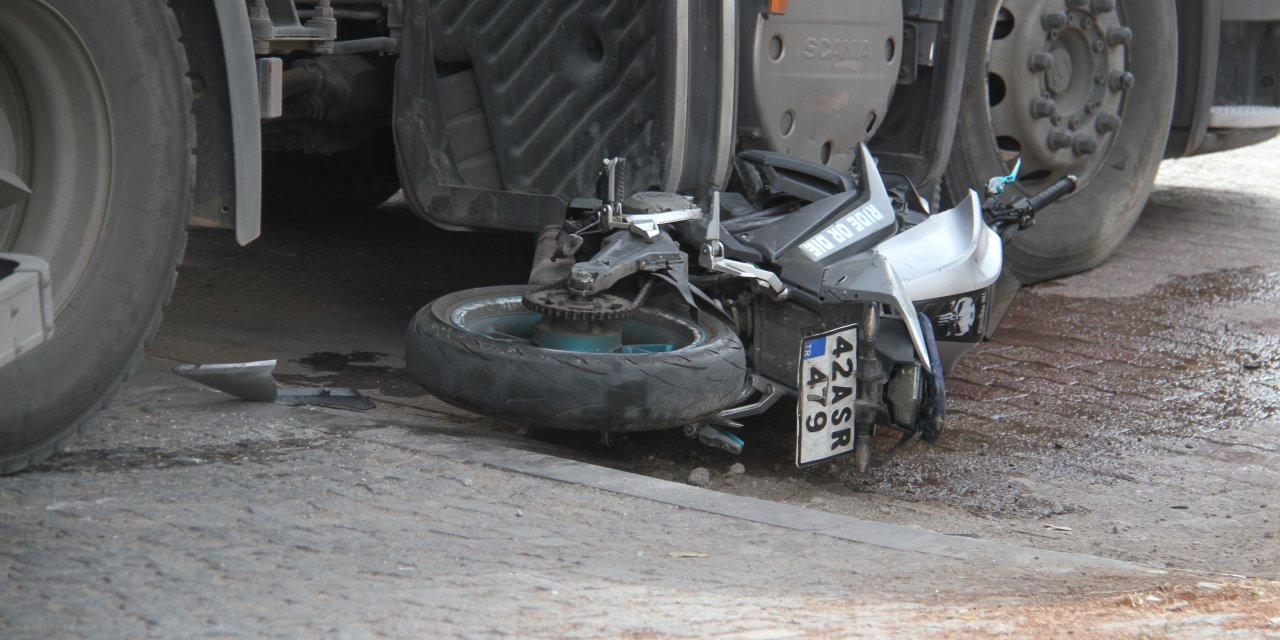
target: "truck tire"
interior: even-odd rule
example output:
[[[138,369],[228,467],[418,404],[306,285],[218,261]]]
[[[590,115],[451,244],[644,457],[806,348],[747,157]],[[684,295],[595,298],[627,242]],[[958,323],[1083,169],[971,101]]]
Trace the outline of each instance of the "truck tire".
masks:
[[[39,256],[50,263],[56,314],[53,337],[0,370],[0,472],[9,473],[46,458],[95,417],[141,360],[144,344],[153,336],[176,277],[175,267],[181,258],[192,201],[195,138],[186,60],[174,16],[163,0],[112,0],[109,7],[99,0],[5,0],[0,3],[0,165],[12,170],[30,186],[31,196],[0,212],[0,250]]]
[[[982,188],[992,176],[1009,174],[1017,157],[1024,161],[1015,190],[1030,195],[1069,173],[1082,178],[1079,191],[1038,214],[1036,226],[1018,234],[1005,252],[1005,263],[1025,285],[1095,267],[1116,249],[1145,207],[1169,134],[1176,77],[1177,33],[1173,4],[1164,0],[1093,0],[1087,3],[1050,0],[982,0],[975,16],[957,132],[946,178],[952,200],[958,200],[968,188]]]
[[[623,322],[623,339],[628,340],[628,321],[674,339],[667,350],[658,352],[596,353],[547,349],[532,345],[527,338],[539,316],[520,305],[526,285],[470,289],[439,298],[418,312],[408,330],[406,361],[410,373],[428,392],[453,405],[518,424],[562,429],[613,432],[652,430],[676,427],[706,419],[737,401],[746,387],[745,349],[735,333],[707,313],[695,321],[649,307]]]

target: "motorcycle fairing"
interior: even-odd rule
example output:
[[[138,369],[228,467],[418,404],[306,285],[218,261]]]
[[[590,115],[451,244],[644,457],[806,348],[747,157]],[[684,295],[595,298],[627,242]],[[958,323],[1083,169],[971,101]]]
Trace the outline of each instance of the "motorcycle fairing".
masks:
[[[946,313],[972,313],[973,318],[963,317],[964,324],[985,327],[989,308],[987,290],[999,276],[1002,259],[1002,243],[984,221],[978,195],[973,192],[954,208],[928,217],[922,222],[893,235],[899,229],[894,204],[865,144],[859,150],[856,168],[863,187],[860,191],[835,194],[779,217],[776,222],[755,228],[745,242],[779,267],[782,279],[788,286],[814,293],[818,305],[873,301],[884,305],[902,319],[921,364],[931,371],[930,359],[917,311],[917,304],[970,294],[968,307],[953,309],[932,304],[929,320],[954,328],[956,321]],[[950,370],[958,357],[974,345],[966,329],[964,341],[950,341],[939,335],[938,347],[945,370]],[[860,211],[874,210],[878,215],[867,217],[864,232],[851,235],[852,228],[831,232]],[[814,239],[826,239],[829,245],[815,250]]]

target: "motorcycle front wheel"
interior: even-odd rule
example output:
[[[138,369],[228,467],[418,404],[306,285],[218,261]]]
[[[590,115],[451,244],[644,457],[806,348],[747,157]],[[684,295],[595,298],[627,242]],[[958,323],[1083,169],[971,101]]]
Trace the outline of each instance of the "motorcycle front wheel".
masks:
[[[704,420],[737,401],[746,387],[746,363],[743,345],[737,335],[720,321],[705,313],[695,320],[650,306],[617,323],[621,331],[621,345],[608,352],[550,349],[535,345],[533,333],[541,316],[521,305],[527,285],[470,289],[441,297],[420,310],[411,322],[407,337],[406,364],[412,376],[430,393],[455,406],[514,423],[559,429],[613,432],[653,430],[676,427]]]

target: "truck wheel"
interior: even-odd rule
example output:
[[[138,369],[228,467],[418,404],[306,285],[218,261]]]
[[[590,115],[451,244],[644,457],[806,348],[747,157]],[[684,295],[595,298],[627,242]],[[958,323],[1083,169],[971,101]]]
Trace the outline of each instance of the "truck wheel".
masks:
[[[1091,269],[1112,253],[1136,221],[1147,201],[1169,132],[1176,75],[1176,22],[1172,2],[1153,0],[985,0],[975,15],[958,127],[947,176],[954,200],[970,188],[982,188],[991,177],[1010,173],[1017,158],[1023,159],[1017,190],[1030,195],[1069,173],[1080,177],[1082,186],[1077,192],[1039,214],[1036,226],[1018,235],[1006,251],[1006,263],[1024,284]]]
[[[613,352],[558,351],[533,345],[532,336],[540,316],[522,306],[523,285],[466,290],[439,298],[418,312],[408,330],[406,362],[411,375],[430,392],[450,404],[515,423],[571,430],[636,431],[677,427],[707,418],[737,401],[746,387],[745,355],[741,340],[721,322],[705,314],[696,321],[653,308],[644,308],[632,317],[618,321],[622,345]]]
[[[297,151],[274,151],[264,154],[264,205],[269,211],[293,215],[330,217],[363,213],[385,202],[400,189],[391,130],[387,128],[350,148],[330,154],[308,153]]]
[[[164,2],[153,0],[113,0],[108,7],[99,0],[3,0],[0,4],[0,166],[13,171],[30,189],[32,195],[0,212],[0,251],[37,255],[50,264],[56,313],[54,337],[0,370],[0,472],[9,473],[46,458],[96,415],[140,361],[143,347],[159,325],[161,307],[171,291],[184,244],[194,175],[194,132],[186,62],[174,17]]]

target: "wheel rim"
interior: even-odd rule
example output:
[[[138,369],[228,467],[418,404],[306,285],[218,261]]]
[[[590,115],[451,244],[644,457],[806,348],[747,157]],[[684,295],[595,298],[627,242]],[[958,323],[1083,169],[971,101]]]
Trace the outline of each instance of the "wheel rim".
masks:
[[[1134,76],[1128,70],[1128,49],[1133,33],[1125,26],[1124,9],[1113,0],[1006,0],[997,11],[989,42],[988,87],[988,120],[999,157],[1010,170],[1018,157],[1022,162],[1019,182],[1033,190],[1071,173],[1086,182],[1103,166],[1121,125],[1127,90],[1133,86]]]
[[[38,256],[50,263],[56,311],[64,309],[84,276],[104,227],[110,190],[112,145],[109,115],[101,79],[85,44],[65,18],[42,0],[7,0],[0,4],[0,169],[7,170],[30,190],[30,195],[11,203],[0,203],[0,250]]]
[[[669,352],[697,346],[707,341],[707,333],[693,321],[656,309],[643,308],[634,316],[605,324],[602,331],[564,329],[562,325],[551,330],[549,337],[545,328],[539,329],[540,315],[523,307],[521,294],[460,303],[448,309],[445,315],[451,325],[468,332],[494,341],[553,350],[608,354],[629,354]],[[611,328],[617,328],[616,339],[612,332]]]

